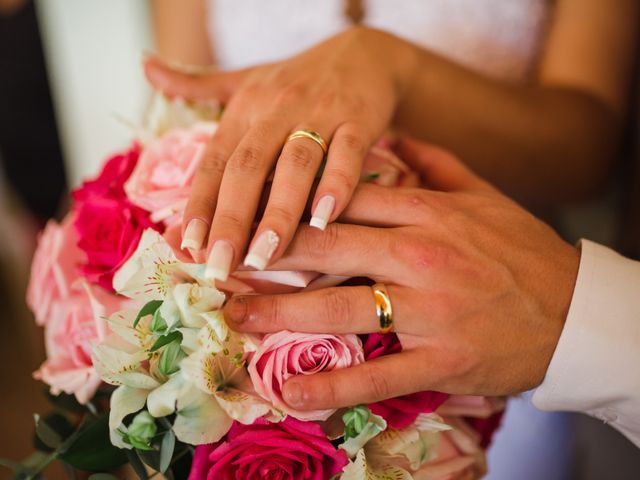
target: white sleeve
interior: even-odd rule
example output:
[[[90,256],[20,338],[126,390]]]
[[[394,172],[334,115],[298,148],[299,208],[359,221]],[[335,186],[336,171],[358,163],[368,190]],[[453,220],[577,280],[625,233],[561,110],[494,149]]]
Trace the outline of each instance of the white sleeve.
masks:
[[[582,240],[580,265],[573,296],[565,325],[543,382],[534,393],[533,402],[536,407],[543,410],[559,410],[583,412],[612,425],[640,447],[640,263],[626,258],[607,248],[586,240]]]

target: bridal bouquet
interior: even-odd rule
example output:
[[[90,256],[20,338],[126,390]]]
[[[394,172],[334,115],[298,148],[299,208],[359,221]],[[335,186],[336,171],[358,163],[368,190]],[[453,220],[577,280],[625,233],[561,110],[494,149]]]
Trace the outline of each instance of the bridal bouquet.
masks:
[[[180,221],[197,163],[217,126],[210,109],[157,98],[150,120],[130,149],[107,160],[97,178],[86,182],[74,192],[71,210],[61,224],[50,222],[41,235],[32,268],[27,301],[45,332],[47,359],[34,376],[47,384],[58,413],[44,418],[36,417],[37,448],[47,453],[16,467],[19,478],[34,478],[47,463],[57,458],[76,469],[95,472],[95,480],[133,475],[143,478],[161,474],[168,478],[211,479],[335,479],[350,480],[479,478],[485,472],[485,451],[504,405],[501,399],[445,395],[437,392],[423,392],[342,410],[298,411],[289,407],[280,396],[284,382],[292,376],[345,368],[402,350],[395,334],[325,335],[285,331],[261,336],[236,333],[227,326],[221,310],[227,298],[237,293],[288,292],[339,283],[345,279],[324,277],[315,272],[236,271],[224,284],[205,280],[204,267],[179,248]],[[407,167],[388,150],[374,148],[368,158],[362,180],[401,186],[409,177]]]

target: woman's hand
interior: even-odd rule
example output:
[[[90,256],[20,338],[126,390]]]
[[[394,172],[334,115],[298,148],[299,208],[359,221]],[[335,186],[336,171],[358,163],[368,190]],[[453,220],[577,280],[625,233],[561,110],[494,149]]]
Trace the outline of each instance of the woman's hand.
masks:
[[[412,48],[392,35],[355,27],[287,61],[234,72],[192,75],[173,71],[155,60],[146,60],[145,68],[149,81],[168,95],[196,99],[216,98],[227,103],[223,118],[198,168],[183,221],[183,246],[197,251],[208,243],[208,276],[222,280],[237,267],[246,249],[260,196],[267,179],[275,168],[273,183],[266,208],[244,261],[245,265],[262,269],[282,255],[295,233],[323,158],[322,148],[311,139],[303,138],[284,143],[291,132],[304,128],[318,132],[329,146],[326,165],[312,203],[313,225],[322,229],[339,215],[348,203],[359,180],[363,158],[371,145],[379,138],[390,121],[411,67]]]
[[[376,401],[425,389],[462,394],[501,395],[524,391],[541,384],[561,333],[572,296],[579,260],[578,251],[560,239],[551,229],[470,172],[454,158],[440,150],[404,140],[399,143],[399,155],[421,173],[431,189],[391,189],[361,184],[340,220],[351,224],[332,224],[324,234],[302,225],[285,255],[272,268],[315,270],[330,274],[367,277],[386,284],[393,307],[395,329],[405,349],[399,354],[386,356],[352,368],[292,379],[284,386],[284,399],[297,409],[333,408]],[[370,286],[346,286],[301,293],[273,296],[239,296],[231,299],[224,309],[231,328],[248,332],[270,332],[286,329],[308,332],[366,333],[380,330]]]

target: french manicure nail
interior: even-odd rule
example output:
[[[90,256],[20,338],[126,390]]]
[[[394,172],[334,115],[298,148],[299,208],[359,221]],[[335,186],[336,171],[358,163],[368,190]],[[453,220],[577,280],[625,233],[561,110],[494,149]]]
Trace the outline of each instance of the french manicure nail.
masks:
[[[230,268],[233,257],[233,248],[231,244],[225,240],[217,240],[212,246],[205,271],[205,279],[212,280],[227,281],[230,272]]]
[[[335,207],[335,198],[330,195],[324,195],[318,202],[313,212],[313,215],[310,221],[310,226],[317,228],[324,231],[328,223],[330,217]]]
[[[181,247],[183,250],[187,248],[193,250],[200,250],[202,247],[209,228],[207,224],[202,220],[194,217],[188,224],[184,232]]]
[[[264,230],[256,240],[246,256],[244,262],[244,266],[252,267],[258,270],[264,270],[279,244],[280,239],[277,233],[272,230]]]

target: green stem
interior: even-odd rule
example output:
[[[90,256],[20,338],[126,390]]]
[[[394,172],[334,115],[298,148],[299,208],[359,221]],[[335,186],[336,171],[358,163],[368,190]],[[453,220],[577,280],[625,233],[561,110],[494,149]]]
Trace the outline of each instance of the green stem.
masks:
[[[39,474],[50,464],[58,458],[59,454],[59,449],[56,449],[36,467],[36,468],[25,480],[32,480],[36,479]]]

